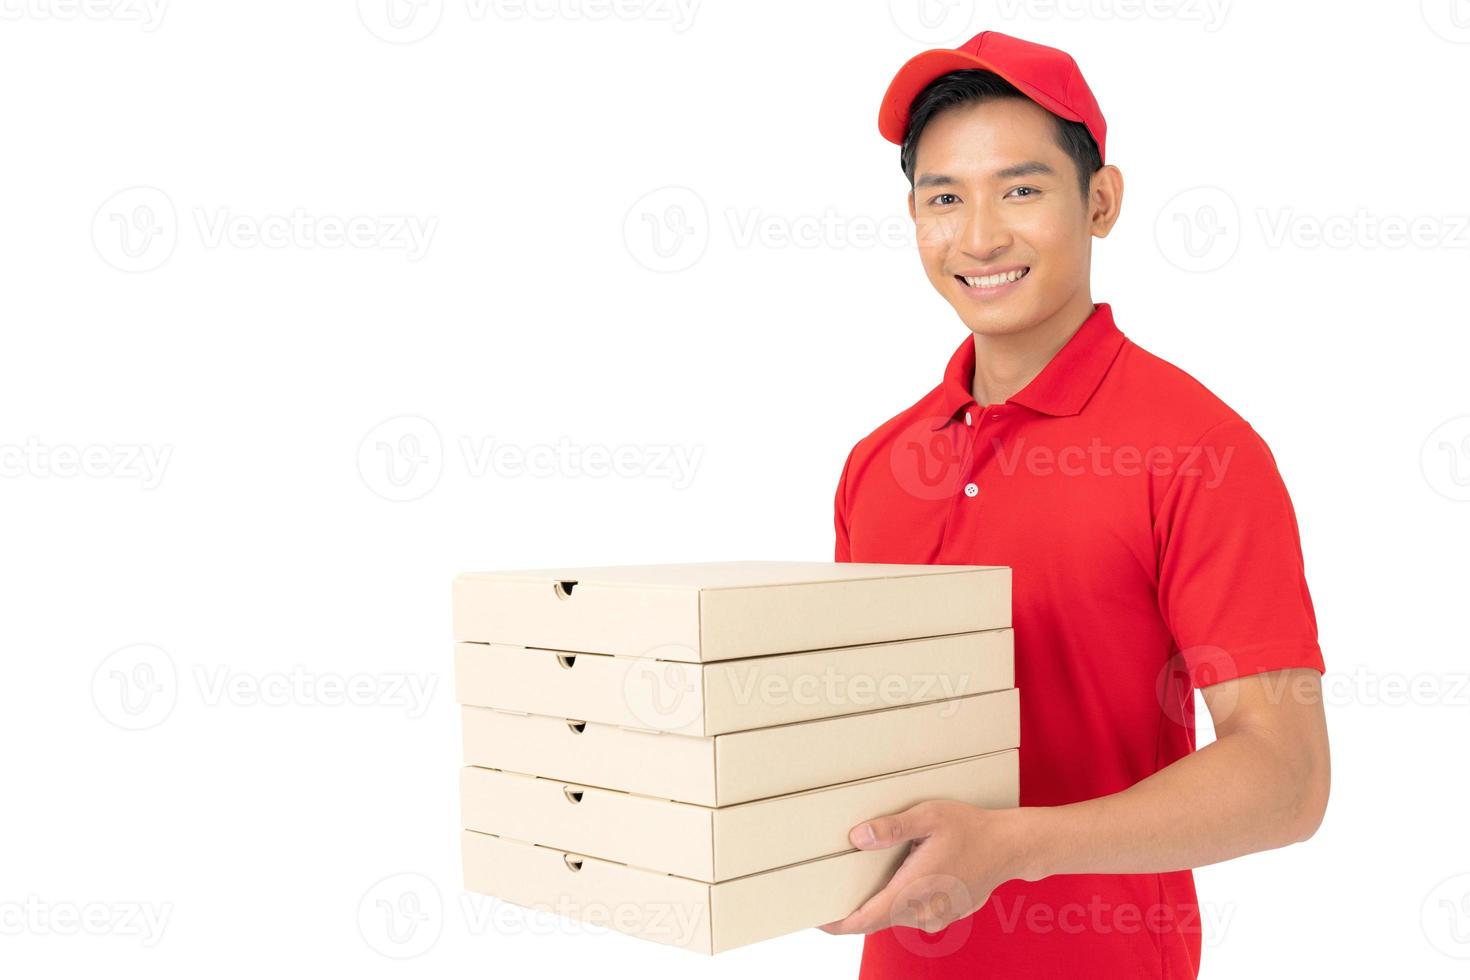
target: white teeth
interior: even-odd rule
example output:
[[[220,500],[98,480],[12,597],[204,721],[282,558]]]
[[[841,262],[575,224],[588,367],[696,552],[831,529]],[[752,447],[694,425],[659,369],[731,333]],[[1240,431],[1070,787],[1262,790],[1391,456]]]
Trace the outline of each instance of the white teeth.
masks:
[[[973,288],[991,288],[1017,280],[1029,272],[1029,267],[1006,273],[991,276],[973,277],[962,277],[967,284]]]

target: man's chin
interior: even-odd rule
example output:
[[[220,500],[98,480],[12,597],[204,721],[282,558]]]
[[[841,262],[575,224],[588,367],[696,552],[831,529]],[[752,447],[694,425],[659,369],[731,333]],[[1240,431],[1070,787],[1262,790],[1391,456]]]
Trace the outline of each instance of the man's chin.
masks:
[[[978,311],[973,303],[965,302],[954,305],[959,316],[973,334],[989,337],[1001,337],[1022,333],[1034,326],[1036,321],[1031,310],[1018,304],[1012,309],[1008,303]]]

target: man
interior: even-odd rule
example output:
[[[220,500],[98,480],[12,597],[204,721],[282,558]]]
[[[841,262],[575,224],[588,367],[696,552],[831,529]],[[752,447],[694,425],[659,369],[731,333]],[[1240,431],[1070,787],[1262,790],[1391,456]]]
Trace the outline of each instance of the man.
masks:
[[[1322,662],[1292,506],[1268,447],[1248,424],[1189,375],[1129,342],[1089,289],[1091,239],[1106,237],[1121,212],[1122,175],[1104,162],[1106,125],[1093,95],[1068,54],[988,31],[955,50],[926,51],[902,66],[879,113],[881,134],[900,145],[924,272],[970,330],[931,392],[855,445],[834,495],[837,561],[1007,565],[1013,568],[1016,669],[1021,701],[1020,808],[987,810],[952,801],[930,801],[852,828],[855,847],[909,849],[888,887],[827,932],[866,934],[861,977],[1184,978],[1198,974],[1202,928],[1190,868],[1305,840],[1319,827],[1329,794],[1329,754],[1320,694]],[[1200,688],[1217,732],[1215,742],[1195,752],[1193,694]]]

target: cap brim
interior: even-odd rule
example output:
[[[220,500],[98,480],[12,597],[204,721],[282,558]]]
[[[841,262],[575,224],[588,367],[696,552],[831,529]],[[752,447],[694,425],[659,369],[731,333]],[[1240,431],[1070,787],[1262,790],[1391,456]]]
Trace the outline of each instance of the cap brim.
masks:
[[[912,102],[932,81],[949,72],[967,69],[981,69],[994,72],[1021,91],[1029,98],[1049,111],[1068,120],[1082,121],[1081,117],[1030,85],[1009,76],[980,57],[956,49],[933,49],[916,55],[903,65],[891,81],[880,105],[879,128],[883,137],[889,141],[901,145],[906,134]]]

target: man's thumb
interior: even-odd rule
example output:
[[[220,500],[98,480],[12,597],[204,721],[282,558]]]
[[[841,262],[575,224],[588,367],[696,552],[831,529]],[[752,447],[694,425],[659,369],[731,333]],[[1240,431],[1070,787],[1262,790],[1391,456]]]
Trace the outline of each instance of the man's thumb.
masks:
[[[849,839],[854,846],[866,850],[887,848],[923,836],[923,803],[899,813],[876,817],[854,827],[850,832]]]

